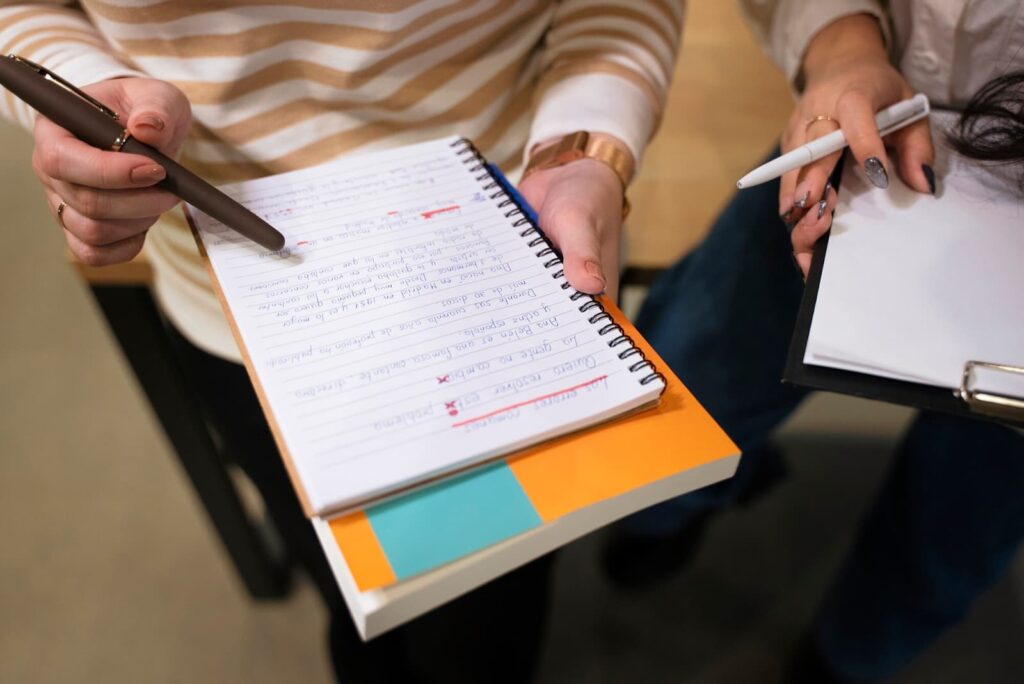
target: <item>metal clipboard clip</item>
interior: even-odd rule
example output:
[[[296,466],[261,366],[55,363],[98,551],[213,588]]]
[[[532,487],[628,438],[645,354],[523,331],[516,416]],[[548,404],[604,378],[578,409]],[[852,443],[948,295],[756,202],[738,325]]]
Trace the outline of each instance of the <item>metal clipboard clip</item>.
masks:
[[[973,412],[993,417],[1017,421],[1024,421],[1024,397],[1016,397],[972,388],[976,369],[982,369],[1019,375],[1024,382],[1024,367],[1020,367],[972,360],[968,361],[965,365],[960,387],[953,391],[954,395],[966,403],[969,409]]]

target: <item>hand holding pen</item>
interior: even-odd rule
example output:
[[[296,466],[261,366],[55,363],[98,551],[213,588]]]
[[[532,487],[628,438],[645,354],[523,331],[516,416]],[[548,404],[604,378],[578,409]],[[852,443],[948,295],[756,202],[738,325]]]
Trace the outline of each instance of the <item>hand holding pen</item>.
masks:
[[[876,122],[876,114],[890,105],[911,98],[914,92],[899,72],[890,64],[877,20],[870,15],[858,14],[842,18],[824,27],[811,40],[805,53],[802,66],[805,87],[782,137],[782,153],[787,152],[841,128],[854,158],[868,179],[878,187],[887,187],[891,173],[896,171],[911,188],[926,194],[935,193],[934,152],[927,117],[889,134],[884,143]],[[842,152],[838,151],[782,176],[778,205],[780,217],[790,230],[796,260],[805,276],[809,268],[814,244],[829,229],[837,193],[826,185]],[[886,144],[895,152],[895,160],[890,159]]]
[[[149,227],[180,198],[271,252],[283,249],[286,238],[264,220],[172,159],[182,144],[190,123],[190,107],[184,95],[171,84],[144,78],[113,79],[80,89],[43,67],[15,55],[0,57],[0,83],[42,115],[36,121],[36,145],[33,165],[44,186],[54,214],[65,231],[72,251],[86,264],[101,265],[130,260],[140,251]]]
[[[77,259],[88,265],[107,265],[131,260],[142,248],[147,231],[161,215],[179,203],[179,197],[154,186],[166,177],[166,169],[145,156],[94,148],[43,116],[38,116],[34,128],[35,147],[31,164],[44,189],[50,209],[61,226],[70,249]],[[158,80],[139,78],[123,78],[99,82],[83,88],[85,92],[116,111],[133,137],[172,158],[176,157],[190,126],[190,106],[182,93],[171,84]]]

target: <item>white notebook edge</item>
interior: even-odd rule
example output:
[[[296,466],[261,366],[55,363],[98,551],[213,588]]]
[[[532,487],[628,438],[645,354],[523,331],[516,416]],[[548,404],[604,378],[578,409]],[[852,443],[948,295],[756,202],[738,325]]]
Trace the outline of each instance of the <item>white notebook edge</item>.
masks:
[[[228,304],[223,288],[214,268],[201,235],[201,230],[193,213],[198,210],[187,204],[182,204],[182,210],[219,303],[242,359],[244,369],[251,382],[259,404],[269,427],[280,456],[304,514],[308,519],[318,514],[300,477],[289,447],[284,438],[277,419],[258,373],[255,368],[233,312]]]
[[[443,481],[458,477],[505,459],[509,459],[540,445],[565,437],[614,424],[619,421],[658,407],[660,403],[660,394],[652,397],[640,396],[611,409],[593,414],[584,420],[561,425],[557,429],[521,440],[509,446],[494,449],[453,464],[445,468],[395,486],[375,491],[365,497],[343,501],[335,505],[328,506],[315,513],[316,517],[335,518],[401,498],[437,485]],[[662,393],[667,386],[664,382],[661,386]],[[658,387],[654,384],[652,391]]]
[[[325,518],[313,517],[311,521],[361,637],[365,640],[374,638],[586,534],[647,507],[732,477],[739,463],[740,454],[736,453],[675,474],[609,499],[598,502],[531,530],[417,576],[384,588],[360,593]]]

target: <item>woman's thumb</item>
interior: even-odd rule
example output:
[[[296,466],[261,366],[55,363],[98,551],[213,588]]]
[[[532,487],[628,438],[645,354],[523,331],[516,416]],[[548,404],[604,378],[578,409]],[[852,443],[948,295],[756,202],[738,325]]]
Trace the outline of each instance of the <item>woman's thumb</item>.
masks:
[[[187,129],[190,119],[190,109],[187,101],[181,92],[171,84],[153,80],[140,81],[131,88],[131,106],[127,126],[129,133],[138,140],[153,147],[170,156],[175,155]]]

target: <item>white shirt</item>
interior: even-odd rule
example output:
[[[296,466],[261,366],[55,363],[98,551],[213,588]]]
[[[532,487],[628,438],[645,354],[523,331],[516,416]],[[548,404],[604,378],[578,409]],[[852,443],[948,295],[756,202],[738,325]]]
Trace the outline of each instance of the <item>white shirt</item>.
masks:
[[[766,51],[785,72],[791,83],[795,83],[804,53],[812,37],[827,25],[844,16],[866,12],[878,18],[895,64],[915,91],[925,93],[937,108],[959,109],[989,80],[1009,71],[1024,70],[1024,2],[1013,0],[891,0],[885,3],[874,0],[739,0],[748,20]]]
[[[925,93],[935,107],[958,110],[988,81],[1007,72],[1024,70],[1024,3],[1016,0],[889,0],[887,10],[876,0],[739,0],[748,21],[766,51],[785,72],[791,83],[795,84],[808,43],[818,31],[843,16],[866,13],[878,18],[893,61],[915,91]]]

